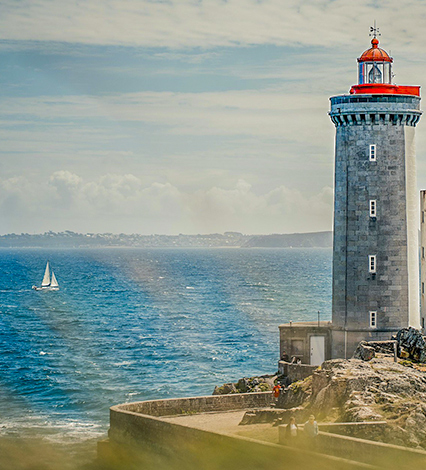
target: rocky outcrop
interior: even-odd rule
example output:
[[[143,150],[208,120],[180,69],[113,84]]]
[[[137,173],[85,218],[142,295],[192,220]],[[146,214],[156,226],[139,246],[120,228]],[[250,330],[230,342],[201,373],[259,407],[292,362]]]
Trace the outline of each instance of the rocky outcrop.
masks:
[[[399,330],[394,339],[387,341],[370,341],[372,342],[361,341],[358,345],[353,357],[356,359],[360,359],[366,361],[370,360],[378,355],[393,356],[397,355],[397,357],[420,363],[426,363],[426,344],[425,337],[417,329],[410,327]]]
[[[360,359],[364,361],[368,361],[374,358],[375,356],[375,348],[370,345],[365,341],[361,341],[358,345],[357,348],[354,353],[353,357],[356,359]]]
[[[303,380],[295,382],[290,385],[281,391],[277,401],[277,408],[289,409],[298,407],[304,403],[308,402],[311,396],[312,392],[312,375]]]
[[[277,376],[267,375],[257,377],[245,378],[240,379],[238,382],[232,383],[227,383],[220,386],[216,386],[214,390],[213,395],[225,394],[259,392],[272,391]]]
[[[394,362],[392,358],[383,358],[374,358],[367,362],[355,359],[326,361],[312,376],[300,382],[293,383],[281,395],[277,406],[288,410],[297,409],[298,414],[314,413],[321,421],[340,422],[387,421],[388,426],[373,438],[405,446],[426,448],[426,373]]]
[[[213,392],[213,395],[219,395],[228,394],[239,393],[234,383],[226,383],[221,386],[216,386]]]
[[[425,363],[426,361],[426,343],[424,338],[422,334],[414,328],[410,327],[402,329],[397,333],[396,338],[398,345],[398,353],[399,357],[404,357],[418,362]]]

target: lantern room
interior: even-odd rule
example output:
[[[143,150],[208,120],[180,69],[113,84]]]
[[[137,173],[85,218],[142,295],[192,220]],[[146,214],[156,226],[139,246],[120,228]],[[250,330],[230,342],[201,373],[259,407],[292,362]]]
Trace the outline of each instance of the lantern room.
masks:
[[[365,84],[392,84],[392,65],[393,59],[382,49],[378,47],[379,41],[376,37],[371,40],[372,47],[364,52],[358,60],[359,79],[358,82],[360,85]]]
[[[392,84],[392,80],[393,76],[392,71],[393,58],[384,50],[378,47],[379,41],[376,36],[377,30],[375,27],[371,30],[374,31],[374,37],[371,41],[371,48],[363,52],[361,56],[357,59],[358,63],[358,84],[353,86],[350,90],[350,94],[402,94],[420,96],[420,87],[416,86],[404,86]]]

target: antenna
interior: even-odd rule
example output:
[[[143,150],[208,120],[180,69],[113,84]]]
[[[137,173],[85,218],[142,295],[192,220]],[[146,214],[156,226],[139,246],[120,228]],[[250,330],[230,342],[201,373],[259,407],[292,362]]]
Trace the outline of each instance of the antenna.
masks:
[[[370,26],[370,32],[369,36],[373,36],[375,39],[377,36],[381,36],[380,32],[378,27],[376,27],[376,20],[374,20],[374,26]]]

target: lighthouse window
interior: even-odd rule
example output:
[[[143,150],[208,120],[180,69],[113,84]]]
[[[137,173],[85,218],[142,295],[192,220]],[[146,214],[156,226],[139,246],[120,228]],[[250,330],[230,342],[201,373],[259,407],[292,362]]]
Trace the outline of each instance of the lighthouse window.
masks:
[[[377,326],[377,312],[375,311],[370,311],[370,327],[372,328],[376,328]]]
[[[371,144],[369,147],[369,160],[372,161],[376,161],[376,146],[375,144]]]
[[[376,255],[370,255],[369,258],[369,272],[372,273],[376,273]]]
[[[425,285],[423,281],[422,283],[422,294],[426,293],[425,292]]]
[[[370,217],[376,217],[376,200],[370,200]]]

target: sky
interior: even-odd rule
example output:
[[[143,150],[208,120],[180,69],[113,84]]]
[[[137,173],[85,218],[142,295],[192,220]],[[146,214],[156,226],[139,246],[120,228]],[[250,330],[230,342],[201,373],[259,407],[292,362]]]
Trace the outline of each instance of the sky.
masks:
[[[426,1],[384,0],[357,1],[337,0],[78,0],[0,0],[0,234],[59,231],[167,234],[236,231],[251,234],[306,232],[332,230],[333,194],[334,127],[328,116],[329,96],[347,93],[356,80],[356,58],[370,46],[369,27],[377,20],[381,46],[394,57],[395,83],[424,86],[426,74]],[[421,121],[417,127],[418,187],[426,189],[426,124]]]

